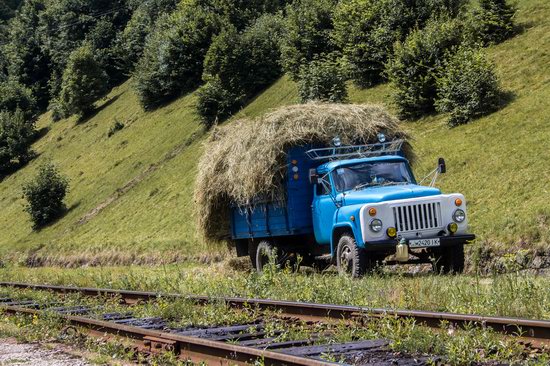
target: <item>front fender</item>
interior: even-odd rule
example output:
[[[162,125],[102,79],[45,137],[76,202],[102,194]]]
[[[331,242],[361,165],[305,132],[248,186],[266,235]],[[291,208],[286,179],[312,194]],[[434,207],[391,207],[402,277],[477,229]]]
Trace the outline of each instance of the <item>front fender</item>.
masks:
[[[362,237],[360,221],[360,210],[363,205],[356,205],[352,206],[347,206],[340,208],[337,212],[331,236],[331,250],[334,255],[338,243],[339,233],[346,231],[351,231],[354,235],[356,242],[359,247],[364,247],[364,242]]]

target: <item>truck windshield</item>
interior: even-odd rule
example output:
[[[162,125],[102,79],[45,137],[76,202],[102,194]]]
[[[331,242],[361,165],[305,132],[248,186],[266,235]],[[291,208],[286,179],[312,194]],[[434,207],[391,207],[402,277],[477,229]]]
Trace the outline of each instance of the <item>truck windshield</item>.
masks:
[[[374,186],[378,186],[402,184],[408,184],[413,182],[411,174],[405,162],[379,162],[375,163],[366,163],[336,168],[332,173],[334,183],[337,191],[342,192],[350,190],[355,190]]]

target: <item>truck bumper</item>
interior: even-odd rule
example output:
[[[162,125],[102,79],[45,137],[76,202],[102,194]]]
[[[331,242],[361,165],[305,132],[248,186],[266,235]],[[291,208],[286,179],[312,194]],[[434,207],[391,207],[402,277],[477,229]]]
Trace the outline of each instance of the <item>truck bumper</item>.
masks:
[[[395,249],[398,244],[399,240],[395,239],[390,240],[376,241],[365,243],[364,250],[371,252],[376,252],[395,251]],[[447,247],[457,245],[463,244],[467,244],[475,239],[475,234],[465,234],[463,235],[458,235],[439,237],[440,241],[440,246],[435,248]]]

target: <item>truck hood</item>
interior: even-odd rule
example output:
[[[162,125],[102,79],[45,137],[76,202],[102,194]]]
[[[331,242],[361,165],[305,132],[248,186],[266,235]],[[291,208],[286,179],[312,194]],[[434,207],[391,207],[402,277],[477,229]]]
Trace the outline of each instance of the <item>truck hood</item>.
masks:
[[[369,187],[356,191],[346,192],[344,198],[344,205],[348,205],[374,203],[378,203],[388,201],[414,198],[438,195],[441,194],[440,189],[410,184],[409,184],[407,185],[374,187]]]

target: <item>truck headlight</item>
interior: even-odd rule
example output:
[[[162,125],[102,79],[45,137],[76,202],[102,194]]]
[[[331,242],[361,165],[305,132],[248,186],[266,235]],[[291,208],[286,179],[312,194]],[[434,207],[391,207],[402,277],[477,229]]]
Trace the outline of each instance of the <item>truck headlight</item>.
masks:
[[[373,219],[370,224],[370,228],[372,231],[377,233],[381,231],[383,227],[383,225],[382,221],[378,219]]]
[[[460,223],[464,221],[466,217],[466,216],[465,212],[461,209],[458,209],[454,211],[453,216],[453,220],[456,222]]]

